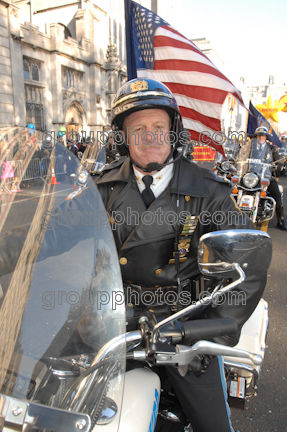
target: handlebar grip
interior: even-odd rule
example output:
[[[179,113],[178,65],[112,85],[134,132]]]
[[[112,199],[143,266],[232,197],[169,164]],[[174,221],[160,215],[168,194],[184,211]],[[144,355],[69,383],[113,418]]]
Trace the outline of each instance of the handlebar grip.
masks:
[[[194,340],[201,340],[208,339],[221,336],[233,335],[238,331],[238,327],[237,323],[234,318],[228,317],[224,318],[218,318],[212,319],[196,320],[186,321],[181,323],[184,331],[183,342],[190,342]]]

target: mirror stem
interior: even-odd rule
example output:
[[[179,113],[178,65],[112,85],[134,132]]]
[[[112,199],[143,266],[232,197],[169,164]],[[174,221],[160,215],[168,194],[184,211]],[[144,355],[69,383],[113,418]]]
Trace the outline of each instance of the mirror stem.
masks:
[[[197,309],[204,304],[208,304],[208,302],[216,300],[216,297],[229,291],[241,283],[245,280],[245,274],[238,263],[231,264],[235,270],[239,273],[240,277],[235,281],[225,287],[221,289],[217,289],[215,297],[213,292],[208,296],[202,299],[180,311],[163,320],[156,324],[152,332],[151,339],[153,343],[157,343],[158,331],[159,329],[170,322],[181,318],[187,314]]]

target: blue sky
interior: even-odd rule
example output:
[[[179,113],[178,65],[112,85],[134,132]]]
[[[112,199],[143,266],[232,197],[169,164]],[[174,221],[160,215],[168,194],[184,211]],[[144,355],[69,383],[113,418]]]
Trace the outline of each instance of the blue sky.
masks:
[[[162,0],[165,6],[160,15],[185,36],[189,38],[195,38],[206,37],[211,43],[213,48],[225,63],[227,68],[230,72],[228,75],[230,79],[238,79],[244,75],[247,86],[258,85],[266,85],[270,74],[275,76],[275,83],[287,84],[287,0]]]

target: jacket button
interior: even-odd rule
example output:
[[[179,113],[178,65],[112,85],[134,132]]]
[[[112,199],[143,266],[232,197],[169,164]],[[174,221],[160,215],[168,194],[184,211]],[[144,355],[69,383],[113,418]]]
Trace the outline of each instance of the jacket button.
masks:
[[[186,202],[190,201],[190,196],[185,196],[185,200]]]
[[[157,269],[155,272],[156,275],[158,275],[162,273],[164,271],[161,269]]]
[[[125,257],[121,257],[119,261],[121,265],[126,265],[127,263],[127,259]]]
[[[113,226],[115,222],[115,220],[112,216],[110,218],[110,222]]]

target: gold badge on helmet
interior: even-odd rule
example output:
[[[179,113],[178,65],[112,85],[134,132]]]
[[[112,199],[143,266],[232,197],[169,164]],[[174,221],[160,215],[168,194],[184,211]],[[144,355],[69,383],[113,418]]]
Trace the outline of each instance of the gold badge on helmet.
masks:
[[[138,80],[132,83],[131,84],[131,92],[135,92],[137,91],[144,90],[148,89],[148,83],[144,80]]]

